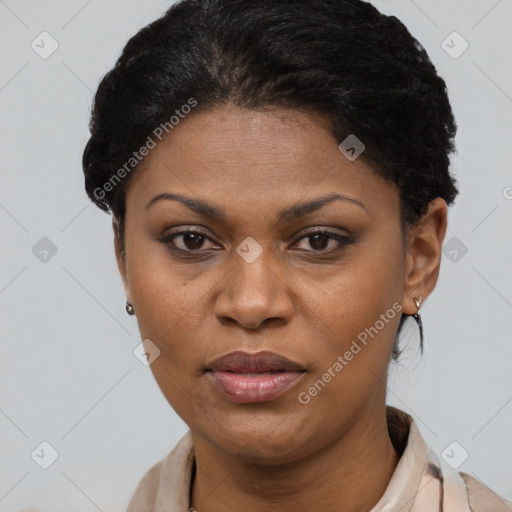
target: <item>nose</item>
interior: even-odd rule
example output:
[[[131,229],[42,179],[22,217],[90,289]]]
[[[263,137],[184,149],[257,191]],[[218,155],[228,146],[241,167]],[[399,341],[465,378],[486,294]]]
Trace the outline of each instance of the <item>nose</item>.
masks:
[[[265,251],[256,260],[249,263],[245,261],[235,253],[233,265],[222,283],[222,288],[217,298],[214,311],[217,318],[223,323],[235,323],[247,329],[258,329],[273,323],[277,325],[284,325],[290,321],[294,312],[290,289],[284,276],[280,275],[276,265],[271,266],[268,255]]]

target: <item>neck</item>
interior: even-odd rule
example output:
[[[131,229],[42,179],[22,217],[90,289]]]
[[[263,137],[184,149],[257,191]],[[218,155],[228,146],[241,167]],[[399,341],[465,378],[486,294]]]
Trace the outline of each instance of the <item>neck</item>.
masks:
[[[196,471],[191,494],[191,507],[199,512],[217,512],[240,509],[249,512],[266,512],[280,506],[282,510],[311,510],[355,512],[372,509],[384,493],[399,460],[388,433],[384,406],[377,417],[374,409],[369,417],[362,418],[336,439],[311,455],[286,464],[262,466],[248,463],[219,450],[199,436],[193,436],[196,464]]]

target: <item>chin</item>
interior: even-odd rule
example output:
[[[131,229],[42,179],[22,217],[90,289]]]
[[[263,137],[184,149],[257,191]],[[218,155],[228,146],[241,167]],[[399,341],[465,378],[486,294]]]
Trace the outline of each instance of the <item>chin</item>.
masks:
[[[253,464],[276,465],[293,461],[299,456],[304,456],[306,451],[311,450],[313,436],[308,436],[304,426],[304,421],[299,421],[286,414],[267,416],[261,415],[237,418],[224,418],[218,429],[211,431],[211,423],[208,427],[209,431],[204,436],[221,450],[229,454]]]

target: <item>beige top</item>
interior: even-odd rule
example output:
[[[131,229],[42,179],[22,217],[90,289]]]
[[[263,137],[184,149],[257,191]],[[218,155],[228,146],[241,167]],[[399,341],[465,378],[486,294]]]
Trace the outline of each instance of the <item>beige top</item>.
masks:
[[[391,439],[398,452],[402,454],[386,490],[380,500],[370,512],[512,512],[512,503],[503,499],[470,475],[456,472],[443,460],[439,458],[424,442],[412,417],[398,409],[388,406],[387,411],[388,427]],[[138,485],[128,507],[126,512],[190,512],[190,491],[194,460],[193,438],[189,430],[179,442],[173,451],[147,471]]]

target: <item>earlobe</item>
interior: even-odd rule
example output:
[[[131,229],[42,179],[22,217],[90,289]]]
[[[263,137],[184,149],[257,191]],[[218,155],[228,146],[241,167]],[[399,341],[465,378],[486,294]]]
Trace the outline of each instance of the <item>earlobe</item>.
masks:
[[[405,297],[403,307],[406,314],[414,315],[419,308],[413,299],[422,297],[422,302],[428,297],[435,287],[438,279],[442,253],[442,247],[447,227],[447,204],[442,198],[437,198],[430,203],[427,213],[422,218],[418,224],[411,228],[407,243]]]

